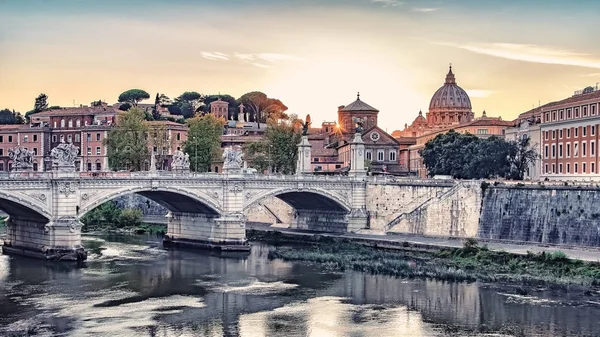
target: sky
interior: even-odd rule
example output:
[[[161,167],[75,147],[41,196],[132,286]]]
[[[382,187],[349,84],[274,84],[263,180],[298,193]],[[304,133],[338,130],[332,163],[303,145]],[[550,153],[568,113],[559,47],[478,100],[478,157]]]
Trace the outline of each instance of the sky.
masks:
[[[500,116],[507,121],[536,105],[572,96],[574,91],[600,82],[600,45],[598,39],[600,1],[594,0],[320,0],[40,0],[0,0],[0,107],[25,112],[32,109],[35,97],[42,92],[48,95],[50,105],[77,106],[101,99],[113,104],[121,92],[131,88],[145,89],[153,98],[157,91],[173,98],[185,91],[197,91],[203,94],[227,93],[237,98],[246,92],[259,90],[289,106],[288,112],[303,116],[310,113],[314,124],[336,120],[337,106],[351,104],[359,91],[363,101],[379,109],[379,125],[390,132],[411,123],[420,111],[427,112],[431,96],[442,84],[451,62],[458,84],[470,95],[476,118],[485,110],[488,116]]]

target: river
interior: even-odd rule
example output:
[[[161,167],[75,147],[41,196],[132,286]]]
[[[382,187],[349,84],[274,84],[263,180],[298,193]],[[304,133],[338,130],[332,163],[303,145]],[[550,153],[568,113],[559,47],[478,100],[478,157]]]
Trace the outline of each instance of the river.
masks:
[[[268,259],[269,245],[254,244],[249,255],[221,256],[204,252],[162,249],[159,238],[148,236],[84,237],[90,249],[88,261],[81,266],[65,263],[45,263],[34,259],[0,255],[0,335],[21,335],[28,332],[37,336],[279,336],[335,337],[390,336],[600,336],[600,304],[589,299],[559,292],[537,291],[528,296],[516,295],[512,288],[495,285],[402,279],[356,272],[330,272],[319,266]]]

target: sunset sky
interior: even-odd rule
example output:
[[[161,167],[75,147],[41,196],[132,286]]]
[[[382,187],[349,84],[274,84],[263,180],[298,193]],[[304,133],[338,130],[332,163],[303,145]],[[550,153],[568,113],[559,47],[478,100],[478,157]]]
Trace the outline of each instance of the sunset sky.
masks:
[[[336,119],[337,106],[351,103],[359,90],[364,101],[380,110],[380,126],[391,132],[414,120],[420,108],[426,113],[432,95],[443,83],[448,64],[452,63],[458,84],[470,94],[476,118],[485,109],[489,115],[511,119],[534,105],[567,97],[577,90],[600,81],[600,45],[598,41],[600,1],[454,0],[439,1],[419,0],[224,0],[220,1],[148,0],[0,0],[0,109],[9,108],[24,112],[32,109],[35,97],[42,92],[47,94],[51,105],[69,106],[89,103],[99,98],[114,103],[120,92],[130,88],[142,88],[153,96],[158,92],[174,97],[185,91],[197,91],[204,94],[227,93],[237,97],[248,91],[259,90],[284,102],[292,112],[302,116],[310,113],[316,123]]]

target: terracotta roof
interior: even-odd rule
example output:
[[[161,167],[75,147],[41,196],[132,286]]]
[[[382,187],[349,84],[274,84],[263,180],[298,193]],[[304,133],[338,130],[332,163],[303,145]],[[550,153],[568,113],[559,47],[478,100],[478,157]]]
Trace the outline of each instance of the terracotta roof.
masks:
[[[31,118],[36,117],[64,116],[89,115],[93,115],[106,113],[107,114],[116,113],[115,108],[108,106],[110,107],[86,107],[66,108],[50,110],[37,113],[31,114]]]
[[[341,109],[340,111],[347,112],[357,111],[370,112],[378,112],[380,111],[376,109],[371,106],[360,100],[360,95],[357,95],[357,99],[353,102]]]
[[[575,103],[594,99],[600,99],[600,90],[598,90],[593,92],[586,94],[575,95],[565,99],[547,104],[541,107],[543,112],[544,111],[548,109],[546,108],[551,108],[556,106]]]
[[[412,145],[416,144],[416,137],[395,137],[395,138],[400,144],[405,145]]]
[[[459,126],[459,127],[470,126],[504,126],[509,127],[514,125],[514,121],[505,121],[495,118],[480,118],[464,125]]]

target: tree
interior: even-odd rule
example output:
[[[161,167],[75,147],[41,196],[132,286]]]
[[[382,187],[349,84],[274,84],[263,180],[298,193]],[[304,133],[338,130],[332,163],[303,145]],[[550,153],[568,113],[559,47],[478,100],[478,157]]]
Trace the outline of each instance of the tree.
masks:
[[[173,138],[169,136],[165,123],[155,124],[149,127],[149,138],[148,136],[149,146],[154,150],[157,165],[156,169],[162,169],[163,162],[167,159],[169,151],[173,144]]]
[[[104,104],[106,104],[101,100],[97,100],[99,101],[94,101],[89,104],[93,107],[100,107]]]
[[[123,103],[129,103],[133,106],[135,107],[139,104],[138,103],[146,99],[150,99],[150,95],[145,91],[140,89],[130,89],[120,94],[118,98],[118,102]]]
[[[34,113],[40,112],[45,110],[48,108],[48,104],[47,99],[48,101],[48,97],[46,94],[42,93],[35,99],[34,108],[34,110],[33,108]]]
[[[268,98],[267,95],[259,91],[255,91],[244,94],[237,100],[244,105],[250,114],[249,121],[256,122],[260,125],[261,122],[265,123],[270,119],[279,120],[288,119],[287,115],[284,113],[288,108],[280,100],[276,99]]]
[[[133,108],[128,111],[119,115],[117,121],[117,125],[110,130],[107,137],[104,141],[107,148],[107,154],[110,167],[115,170],[119,170],[126,169],[132,171],[140,171],[144,169],[144,164],[149,157],[148,142],[146,139],[148,128],[145,122],[145,114],[140,108]]]
[[[118,109],[122,111],[127,111],[133,106],[129,103],[123,103],[122,105],[121,103]]]
[[[293,174],[296,168],[297,154],[297,147],[301,138],[301,134],[295,120],[280,122],[270,121],[263,140],[247,144],[245,148],[246,154],[251,166],[262,172],[268,168],[271,173]]]
[[[130,228],[140,226],[142,222],[143,217],[141,209],[123,209],[120,213],[117,221],[118,227],[125,228]]]
[[[2,109],[4,110],[0,110],[0,124],[4,125],[9,124],[23,124],[24,122],[23,116],[19,113],[12,110],[12,111],[8,109]]]
[[[177,114],[182,115],[185,119],[193,117],[195,113],[200,111],[202,100],[203,99],[202,95],[194,91],[189,92],[185,92],[179,96],[175,99],[174,108],[168,110],[173,114]]]
[[[530,146],[530,137],[525,137],[513,143],[512,144],[511,150],[508,156],[508,161],[510,164],[510,170],[508,176],[510,179],[519,180],[523,180],[525,172],[527,172],[528,168],[540,157],[535,148]]]
[[[188,128],[188,138],[184,145],[184,150],[190,157],[191,169],[196,172],[206,172],[210,171],[211,163],[218,158],[221,152],[221,136],[223,133],[223,128],[226,121],[222,118],[218,118],[211,114],[207,114],[192,118],[187,120]]]

